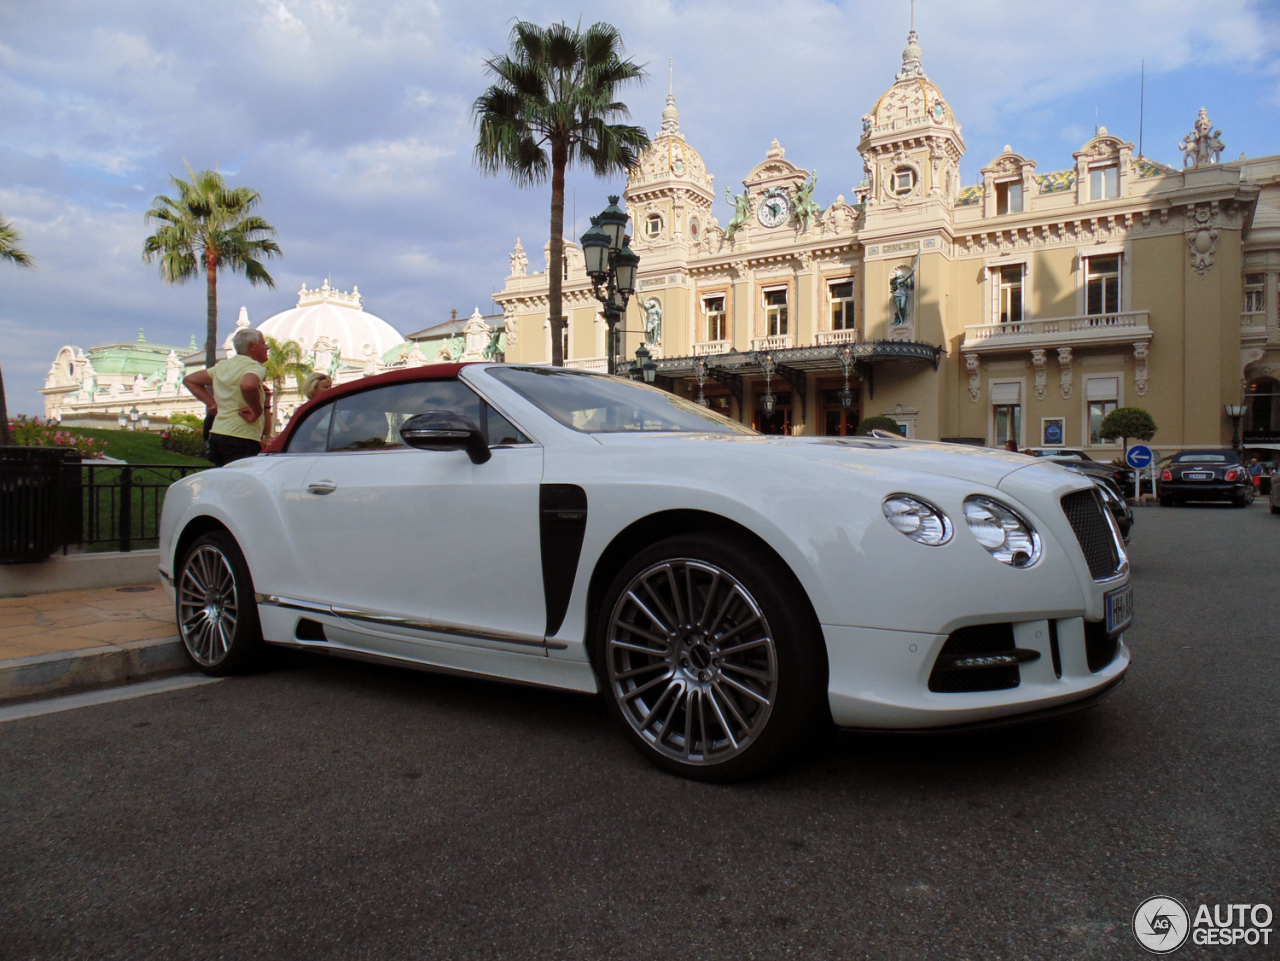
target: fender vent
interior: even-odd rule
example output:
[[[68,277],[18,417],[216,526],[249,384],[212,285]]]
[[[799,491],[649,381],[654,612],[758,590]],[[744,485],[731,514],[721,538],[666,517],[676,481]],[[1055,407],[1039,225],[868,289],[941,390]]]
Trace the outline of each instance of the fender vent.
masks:
[[[299,618],[295,630],[295,638],[304,641],[327,641],[323,624],[307,618]]]

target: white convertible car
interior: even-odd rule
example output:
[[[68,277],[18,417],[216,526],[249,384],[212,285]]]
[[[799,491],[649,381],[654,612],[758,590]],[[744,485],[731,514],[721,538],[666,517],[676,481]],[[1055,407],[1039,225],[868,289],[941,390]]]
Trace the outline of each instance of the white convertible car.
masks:
[[[1089,478],[1021,455],[896,438],[766,437],[667,392],[622,379],[557,368],[475,364],[437,365],[373,376],[335,388],[299,410],[264,455],[188,477],[172,486],[163,505],[161,575],[174,594],[181,636],[194,663],[210,675],[249,671],[267,643],[389,663],[602,694],[638,750],[668,770],[711,781],[744,777],[794,753],[825,724],[885,730],[959,727],[1058,712],[1093,704],[1122,681],[1130,659],[1121,637],[1133,614],[1125,545]]]

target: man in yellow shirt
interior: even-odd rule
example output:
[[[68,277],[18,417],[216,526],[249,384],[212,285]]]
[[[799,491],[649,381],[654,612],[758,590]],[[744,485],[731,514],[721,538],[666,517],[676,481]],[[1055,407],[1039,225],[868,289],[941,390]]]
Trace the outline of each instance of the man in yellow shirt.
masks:
[[[242,327],[232,338],[235,356],[217,363],[212,370],[200,370],[184,378],[184,386],[212,412],[216,414],[208,439],[209,459],[217,466],[260,453],[263,439],[270,431],[268,404],[270,394],[265,385],[268,347],[261,331]]]

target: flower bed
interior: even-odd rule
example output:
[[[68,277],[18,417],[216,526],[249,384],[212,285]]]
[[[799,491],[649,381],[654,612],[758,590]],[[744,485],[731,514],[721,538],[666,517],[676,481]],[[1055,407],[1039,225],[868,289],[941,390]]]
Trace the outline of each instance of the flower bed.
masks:
[[[11,444],[18,446],[43,447],[59,447],[77,450],[84,459],[98,458],[106,455],[107,441],[79,435],[63,428],[59,424],[50,422],[41,422],[38,417],[29,418],[24,415],[19,415],[9,423]]]

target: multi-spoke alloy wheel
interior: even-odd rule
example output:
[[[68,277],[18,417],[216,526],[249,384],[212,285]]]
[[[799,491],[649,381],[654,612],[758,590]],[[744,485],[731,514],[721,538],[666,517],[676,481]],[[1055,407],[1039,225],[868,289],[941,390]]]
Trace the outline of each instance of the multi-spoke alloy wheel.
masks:
[[[782,560],[749,535],[730,531],[705,531],[671,536],[637,552],[616,574],[602,598],[592,640],[592,655],[611,711],[637,749],[659,767],[695,780],[730,781],[752,776],[803,753],[821,727],[831,725],[826,693],[828,672],[822,630],[800,584]]]
[[[217,666],[229,652],[235,633],[238,617],[234,572],[226,556],[214,546],[205,543],[190,553],[182,570],[178,586],[179,624],[184,644],[194,660],[203,667]]]
[[[721,568],[705,561],[682,558],[655,563],[633,577],[614,607],[606,642],[607,668],[614,696],[631,728],[662,754],[688,765],[721,762],[748,748],[767,722],[774,705],[778,685],[777,656],[771,629],[756,600],[740,581]]]
[[[224,533],[215,532],[197,539],[183,558],[175,579],[177,616],[179,631],[187,652],[200,669],[211,674],[237,673],[249,666],[261,641],[252,587],[247,568],[234,540]]]

